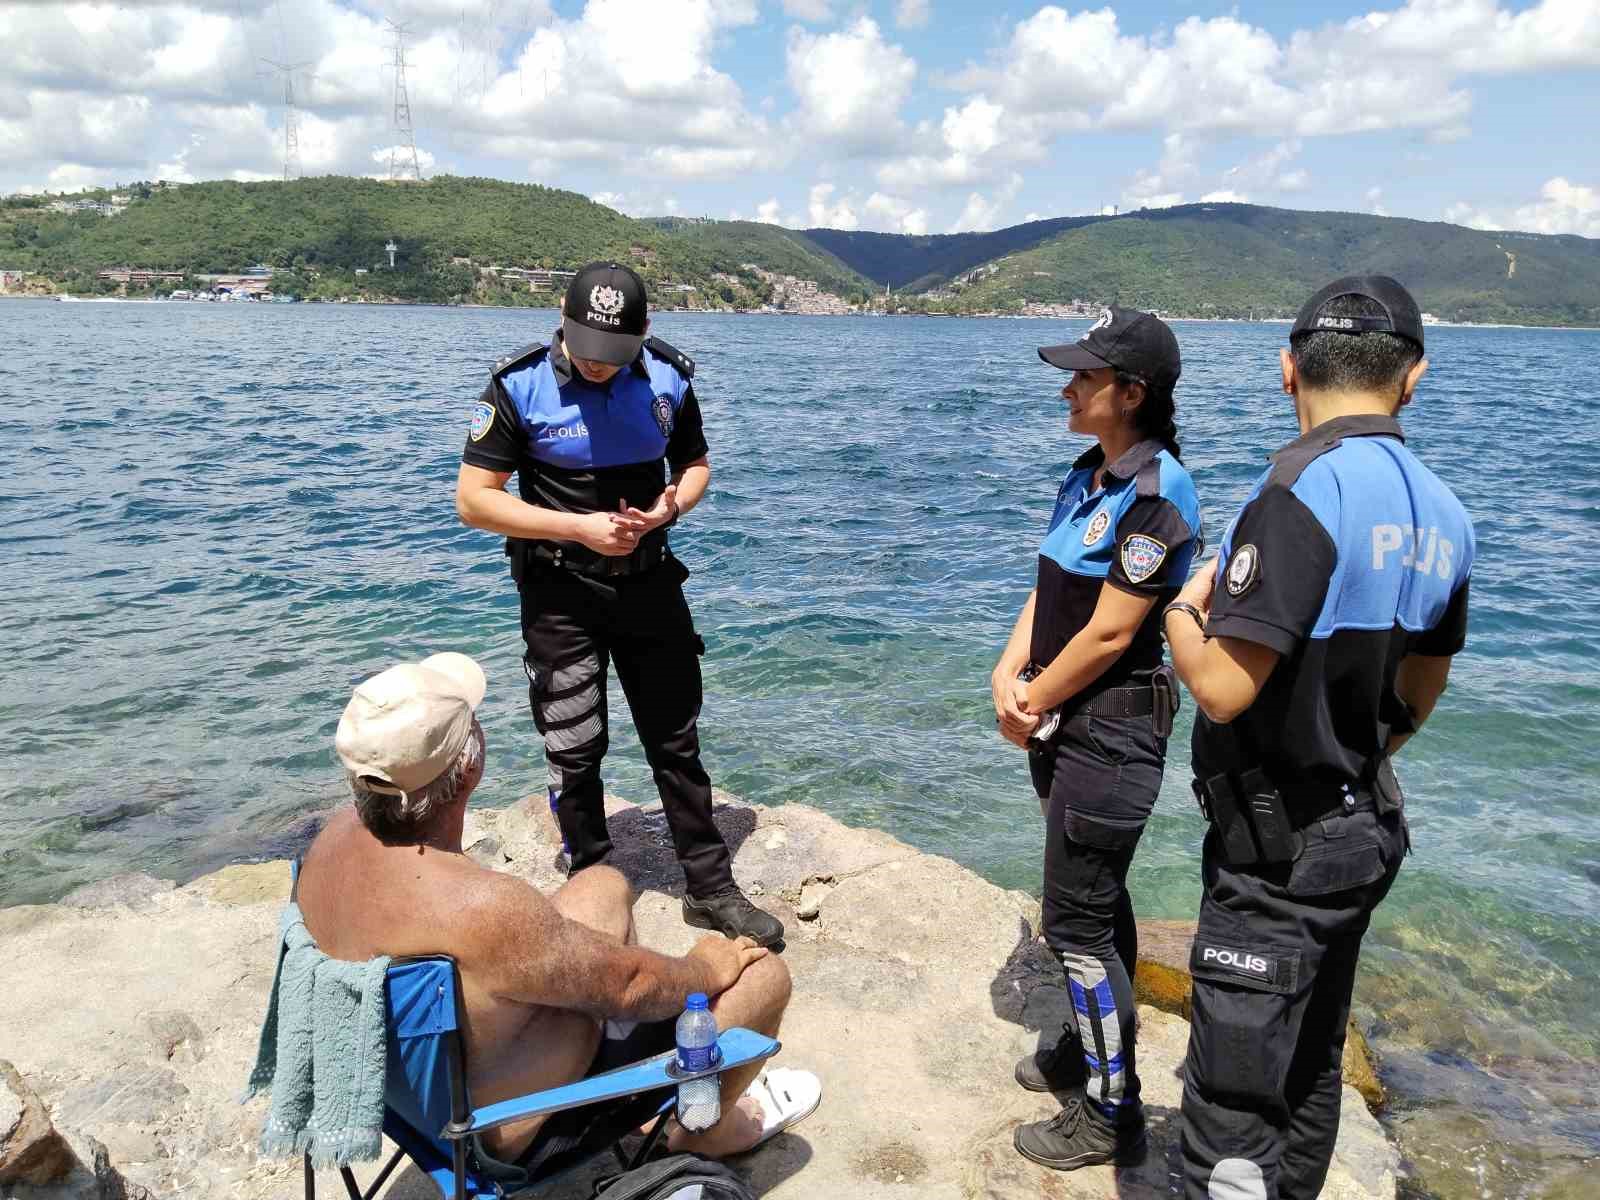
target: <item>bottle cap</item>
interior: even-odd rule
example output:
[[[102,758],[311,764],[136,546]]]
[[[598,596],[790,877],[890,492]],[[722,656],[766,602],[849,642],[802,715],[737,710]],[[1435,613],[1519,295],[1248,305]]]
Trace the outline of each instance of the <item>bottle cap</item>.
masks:
[[[688,995],[686,1002],[686,1009],[691,1010],[708,1010],[708,1000],[706,994],[701,992],[696,992]]]

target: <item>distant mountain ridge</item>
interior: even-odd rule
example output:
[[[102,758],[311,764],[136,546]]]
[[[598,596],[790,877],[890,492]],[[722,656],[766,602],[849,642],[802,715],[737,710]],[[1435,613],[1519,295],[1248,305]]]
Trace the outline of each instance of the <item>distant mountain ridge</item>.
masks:
[[[793,303],[792,276],[853,304],[950,313],[1042,313],[1073,300],[1122,303],[1181,316],[1290,316],[1306,295],[1340,273],[1391,273],[1411,288],[1424,309],[1445,320],[1600,326],[1600,240],[1574,236],[1482,231],[1438,222],[1218,203],[1040,220],[983,233],[905,235],[673,217],[636,220],[570,191],[496,180],[442,176],[411,186],[332,176],[286,182],[128,185],[132,200],[117,216],[52,212],[39,198],[15,197],[0,202],[0,267],[45,273],[63,286],[94,285],[98,269],[128,267],[197,273],[233,271],[259,261],[277,267],[301,294],[384,296],[445,302],[549,303],[483,272],[485,265],[566,268],[603,257],[633,262],[665,303],[742,308]],[[385,244],[397,242],[397,271],[387,271]]]

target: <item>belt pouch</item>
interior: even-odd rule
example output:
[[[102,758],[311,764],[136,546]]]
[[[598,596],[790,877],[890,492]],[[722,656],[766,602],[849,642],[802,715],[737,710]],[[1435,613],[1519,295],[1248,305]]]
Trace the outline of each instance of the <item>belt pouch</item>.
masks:
[[[1207,799],[1210,818],[1218,833],[1229,865],[1234,866],[1248,865],[1257,861],[1259,857],[1245,811],[1241,807],[1232,780],[1224,773],[1210,778],[1200,785]]]
[[[1162,739],[1168,738],[1172,731],[1175,717],[1180,705],[1175,672],[1170,666],[1162,665],[1153,672],[1151,679],[1152,693],[1152,725],[1155,736]]]
[[[1381,762],[1375,774],[1372,785],[1375,806],[1380,816],[1403,810],[1404,800],[1402,791],[1390,760],[1386,756]]]
[[[1295,837],[1284,802],[1279,792],[1259,768],[1254,768],[1239,776],[1246,802],[1249,819],[1260,847],[1262,861],[1268,863],[1290,862],[1296,857]]]

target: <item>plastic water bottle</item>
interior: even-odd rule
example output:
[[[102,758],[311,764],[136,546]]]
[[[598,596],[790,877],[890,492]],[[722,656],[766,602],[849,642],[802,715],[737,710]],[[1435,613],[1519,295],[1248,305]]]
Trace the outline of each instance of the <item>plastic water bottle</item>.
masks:
[[[677,1020],[675,1033],[677,1066],[684,1071],[702,1071],[714,1065],[718,1054],[716,1043],[718,1032],[715,1016],[709,1010],[707,996],[697,991],[687,997],[685,1010]],[[708,1130],[720,1120],[720,1075],[711,1075],[679,1083],[677,1091],[677,1120],[688,1132]]]

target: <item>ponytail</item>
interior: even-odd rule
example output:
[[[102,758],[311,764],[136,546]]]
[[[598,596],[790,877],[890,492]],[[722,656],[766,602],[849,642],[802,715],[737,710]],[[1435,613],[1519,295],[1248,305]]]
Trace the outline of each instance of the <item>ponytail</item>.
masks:
[[[1144,398],[1133,414],[1134,429],[1144,438],[1159,440],[1173,458],[1182,461],[1175,417],[1175,399],[1171,388],[1158,389],[1142,378],[1120,370],[1116,372],[1116,382],[1124,388],[1137,384],[1143,387]]]

